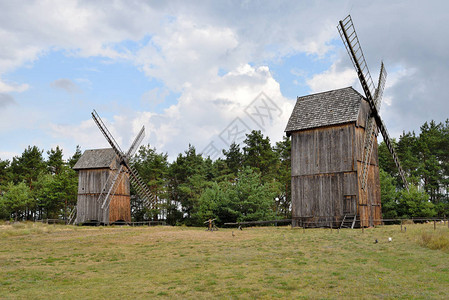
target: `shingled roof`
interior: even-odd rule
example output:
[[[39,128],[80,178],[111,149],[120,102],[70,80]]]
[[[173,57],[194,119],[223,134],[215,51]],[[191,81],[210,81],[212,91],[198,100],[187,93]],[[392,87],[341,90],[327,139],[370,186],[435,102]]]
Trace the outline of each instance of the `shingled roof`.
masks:
[[[363,96],[351,87],[347,87],[341,89],[335,90],[299,97],[298,98],[285,130],[287,134],[296,131],[326,126],[352,122],[357,120],[357,119]]]
[[[116,154],[112,148],[107,148],[105,149],[100,149],[86,150],[83,154],[79,159],[73,168],[74,170],[85,169],[91,169],[110,168],[112,164],[113,160],[117,158]]]

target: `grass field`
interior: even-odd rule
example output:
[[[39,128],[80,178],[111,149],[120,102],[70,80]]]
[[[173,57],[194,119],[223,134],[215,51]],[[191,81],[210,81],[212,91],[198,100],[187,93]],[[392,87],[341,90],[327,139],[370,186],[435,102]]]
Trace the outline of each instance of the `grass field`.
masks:
[[[401,232],[400,226],[394,225],[362,230],[294,229],[287,227],[246,228],[242,232],[235,229],[221,229],[216,232],[207,232],[202,228],[168,227],[83,227],[26,223],[13,225],[0,225],[0,299],[87,299],[100,298],[123,299],[154,298],[291,298],[430,298],[449,299],[449,230],[447,225],[437,224],[437,230],[433,231],[433,224],[407,224],[407,232]],[[388,237],[392,237],[392,242],[388,242]]]

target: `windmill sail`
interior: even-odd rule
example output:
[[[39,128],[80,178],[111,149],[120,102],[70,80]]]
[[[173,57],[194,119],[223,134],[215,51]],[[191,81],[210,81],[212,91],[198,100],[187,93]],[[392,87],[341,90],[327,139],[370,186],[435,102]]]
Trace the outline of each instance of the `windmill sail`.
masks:
[[[371,160],[371,156],[373,148],[374,140],[377,135],[377,129],[374,118],[371,116],[367,118],[367,123],[365,132],[364,155],[362,161],[363,168],[362,171],[361,183],[361,187],[365,190],[367,181],[368,169]],[[376,105],[377,109],[380,109],[381,99],[383,95],[383,92],[385,85],[387,74],[382,61],[381,65],[381,69],[379,77],[378,86],[375,92],[374,101]]]
[[[373,82],[361,47],[350,14],[345,19],[339,21],[338,30],[357,73],[359,79],[369,105],[371,110],[372,117],[380,131],[398,169],[398,172],[403,182],[405,188],[408,189],[408,185],[405,176],[405,174],[400,164],[396,153],[393,147],[387,130],[379,114],[379,107],[380,103],[376,103],[376,101],[380,102],[379,94],[383,93],[383,88],[376,93],[375,86]],[[382,70],[379,82],[379,87],[384,85],[381,80],[385,81],[385,78],[382,79]],[[365,142],[365,149],[370,149],[369,141],[373,137],[369,137],[367,145]],[[365,155],[365,159],[369,159],[366,153]],[[371,133],[370,129],[368,132]]]
[[[126,155],[129,159],[130,158],[134,155],[137,150],[138,147],[143,139],[145,135],[145,128],[144,125],[136,137]]]

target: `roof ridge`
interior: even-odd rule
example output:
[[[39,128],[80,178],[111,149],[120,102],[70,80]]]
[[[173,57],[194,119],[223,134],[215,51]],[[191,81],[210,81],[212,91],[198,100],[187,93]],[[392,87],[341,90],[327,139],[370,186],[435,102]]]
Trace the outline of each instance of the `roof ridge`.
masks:
[[[297,96],[297,101],[301,99],[302,98],[304,98],[312,96],[316,96],[321,94],[328,93],[341,90],[347,89],[351,88],[353,90],[361,96],[363,97],[360,93],[351,86],[347,86],[347,87],[336,89],[325,91],[320,92],[307,95],[301,96]]]

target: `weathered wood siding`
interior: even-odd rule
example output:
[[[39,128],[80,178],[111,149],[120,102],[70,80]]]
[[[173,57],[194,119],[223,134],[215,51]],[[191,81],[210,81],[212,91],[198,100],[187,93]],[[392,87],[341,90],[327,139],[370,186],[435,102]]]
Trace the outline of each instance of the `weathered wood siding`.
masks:
[[[362,174],[362,162],[365,138],[365,126],[368,108],[364,105],[357,122],[340,125],[300,131],[291,133],[292,145],[292,216],[297,219],[309,218],[318,222],[317,217],[332,216],[335,221],[341,220],[345,214],[358,214],[361,221],[360,226],[369,226],[378,225],[381,218],[380,183],[379,178],[377,139],[374,140],[373,150],[368,171],[367,188],[362,191],[360,181]]]
[[[381,204],[380,185],[378,159],[378,149],[377,138],[375,138],[373,144],[373,148],[370,161],[370,165],[368,167],[367,185],[364,191],[359,184],[359,214],[361,222],[361,225],[366,227],[380,224],[381,214]],[[364,155],[365,129],[360,127],[356,128],[357,160],[358,168],[357,166],[359,180],[361,181],[363,170],[362,156]]]
[[[339,125],[328,127],[324,127],[292,133],[292,176],[296,176],[331,173],[338,172],[347,172],[356,171],[356,152],[354,123]]]
[[[324,127],[292,133],[292,212],[293,218],[306,218],[320,222],[319,218],[333,216],[335,221],[340,220],[344,214],[357,214],[357,199],[358,191],[355,128],[354,123]]]
[[[77,216],[76,223],[82,223],[95,220],[104,223],[111,223],[118,220],[131,221],[130,208],[129,178],[127,173],[121,174],[122,178],[115,194],[112,198],[110,203],[109,210],[103,211],[101,208],[102,203],[98,203],[98,199],[111,172],[115,172],[118,170],[104,169],[83,169],[78,172],[79,180],[77,206]]]
[[[117,188],[116,192],[112,198],[109,207],[109,223],[115,222],[119,220],[122,220],[126,222],[131,222],[130,194],[129,175],[126,171],[121,174],[122,178],[118,187]]]

